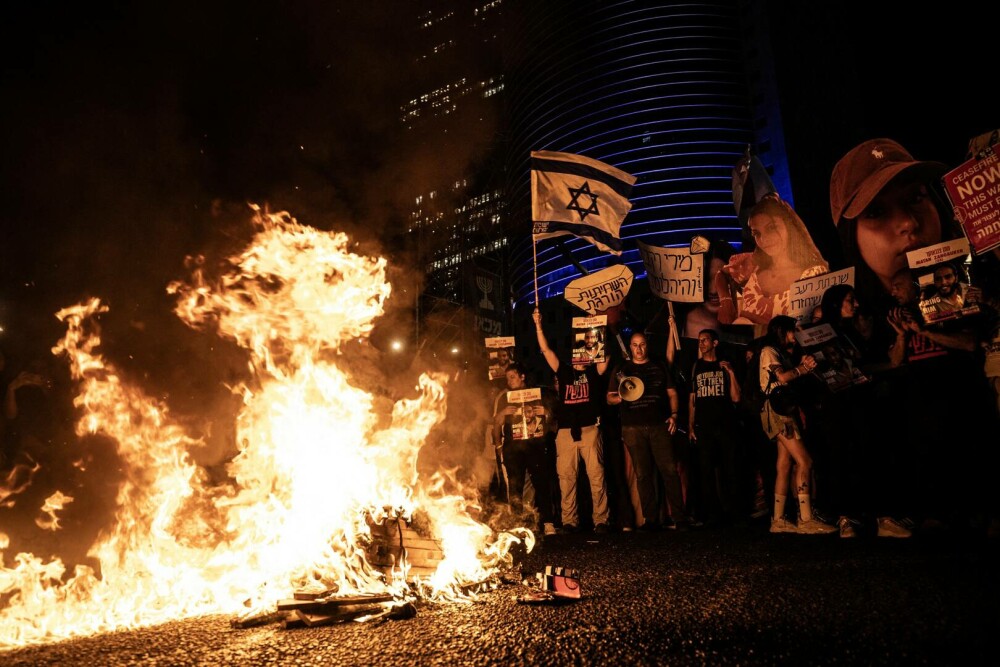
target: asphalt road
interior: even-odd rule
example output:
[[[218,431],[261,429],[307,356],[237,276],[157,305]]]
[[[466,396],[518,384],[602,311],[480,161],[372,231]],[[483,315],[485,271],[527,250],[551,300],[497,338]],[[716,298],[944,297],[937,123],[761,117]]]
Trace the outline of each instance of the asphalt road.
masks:
[[[529,589],[510,580],[471,603],[418,603],[414,618],[286,630],[278,623],[247,629],[232,629],[229,616],[188,619],[153,627],[0,652],[0,665],[457,665],[844,665],[965,665],[996,664],[1000,651],[1000,544],[972,534],[899,539],[867,537],[845,541],[836,536],[770,535],[763,526],[702,529],[689,532],[582,534],[549,538],[518,561],[526,578],[550,564],[580,570],[583,599],[557,605],[528,605],[515,600]]]

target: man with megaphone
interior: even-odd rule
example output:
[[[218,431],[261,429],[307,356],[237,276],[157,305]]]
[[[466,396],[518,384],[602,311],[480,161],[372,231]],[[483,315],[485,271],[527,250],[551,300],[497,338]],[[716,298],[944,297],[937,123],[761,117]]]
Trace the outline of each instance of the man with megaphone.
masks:
[[[655,530],[660,528],[655,476],[658,470],[663,479],[673,528],[684,530],[690,527],[685,515],[680,477],[677,471],[673,436],[677,428],[679,397],[672,377],[665,364],[649,359],[647,338],[643,332],[632,333],[629,348],[631,357],[616,368],[607,396],[608,405],[619,405],[623,440],[635,470],[641,509],[644,521],[638,530]]]

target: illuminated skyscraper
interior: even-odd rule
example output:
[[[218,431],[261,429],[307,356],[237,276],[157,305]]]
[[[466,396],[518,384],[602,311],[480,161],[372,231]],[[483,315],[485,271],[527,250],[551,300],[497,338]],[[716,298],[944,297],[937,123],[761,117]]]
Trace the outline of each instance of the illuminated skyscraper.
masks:
[[[742,12],[736,2],[669,2],[601,1],[529,2],[510,2],[505,65],[510,124],[507,163],[512,290],[518,303],[533,301],[533,264],[530,231],[529,155],[532,150],[552,150],[581,154],[611,164],[637,177],[631,198],[633,206],[621,229],[626,248],[621,258],[639,277],[645,272],[634,241],[661,246],[686,246],[696,234],[741,245],[741,234],[732,200],[731,170],[750,144],[766,164],[780,193],[790,199],[777,105],[771,93],[764,41],[758,38],[756,15]],[[538,284],[540,300],[561,294],[567,282],[581,275],[576,263],[590,273],[618,260],[572,236],[538,242]]]
[[[401,122],[430,141],[442,140],[441,160],[451,158],[447,144],[477,122],[490,141],[462,174],[416,195],[410,230],[420,241],[428,277],[424,313],[431,312],[435,298],[474,309],[484,295],[465,276],[484,269],[502,283],[492,291],[523,305],[534,300],[529,158],[532,150],[564,151],[602,160],[638,177],[631,199],[633,207],[621,229],[626,248],[621,258],[640,279],[644,272],[635,240],[662,246],[687,245],[695,234],[741,246],[743,240],[732,202],[731,170],[749,145],[766,165],[780,194],[792,201],[765,26],[752,3],[729,1],[647,3],[627,0],[496,0],[473,6],[441,1],[423,3],[419,19],[426,90],[401,106]],[[566,237],[538,242],[538,285],[540,299],[559,296],[569,280],[619,261],[576,238]]]

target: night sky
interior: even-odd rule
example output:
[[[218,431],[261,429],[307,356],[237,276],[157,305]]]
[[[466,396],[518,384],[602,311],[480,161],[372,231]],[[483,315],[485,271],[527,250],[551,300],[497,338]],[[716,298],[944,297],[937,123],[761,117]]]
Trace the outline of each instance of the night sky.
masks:
[[[395,2],[312,2],[195,3],[127,2],[108,8],[68,2],[25,3],[6,17],[0,76],[2,151],[0,166],[4,189],[0,316],[11,340],[17,331],[44,342],[62,332],[50,314],[87,296],[102,296],[123,321],[174,336],[164,287],[171,280],[184,277],[183,257],[200,252],[218,253],[247,239],[247,201],[288,210],[305,224],[347,231],[365,251],[382,252],[385,229],[400,229],[405,209],[402,194],[446,170],[459,170],[473,158],[472,153],[421,144],[400,128],[398,102],[418,90],[406,33],[414,23]],[[959,163],[970,135],[992,129],[1000,120],[984,99],[990,90],[988,41],[967,39],[971,17],[927,15],[901,3],[838,2],[821,11],[812,3],[772,2],[774,53],[786,111],[784,120],[797,209],[807,221],[829,219],[827,185],[833,162],[859,140],[882,135],[899,139],[919,157]]]

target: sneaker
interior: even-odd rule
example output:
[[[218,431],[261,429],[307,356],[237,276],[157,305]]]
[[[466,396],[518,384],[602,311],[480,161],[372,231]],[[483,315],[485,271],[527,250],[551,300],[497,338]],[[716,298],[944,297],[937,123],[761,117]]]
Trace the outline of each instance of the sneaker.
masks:
[[[857,538],[857,533],[855,527],[855,522],[846,516],[841,516],[839,519],[837,524],[841,538]]]
[[[807,520],[799,520],[795,531],[800,534],[830,534],[838,531],[837,527],[827,523],[822,522],[815,518]]]
[[[578,532],[578,527],[573,524],[564,524],[560,529],[560,534],[573,534]]]
[[[553,523],[545,522],[543,528],[544,535],[548,536],[555,535],[557,532],[555,527]]]
[[[798,531],[796,525],[783,517],[772,519],[770,527],[770,533],[797,533]]]
[[[907,538],[912,537],[912,531],[910,527],[905,524],[909,523],[905,520],[898,520],[892,517],[880,517],[877,519],[878,529],[877,536],[882,537]]]
[[[633,532],[634,530],[633,526],[629,525],[624,525],[626,526],[622,526],[621,531],[624,532]]]
[[[599,523],[594,526],[594,532],[598,534],[602,534],[607,533],[609,529],[607,523]]]

